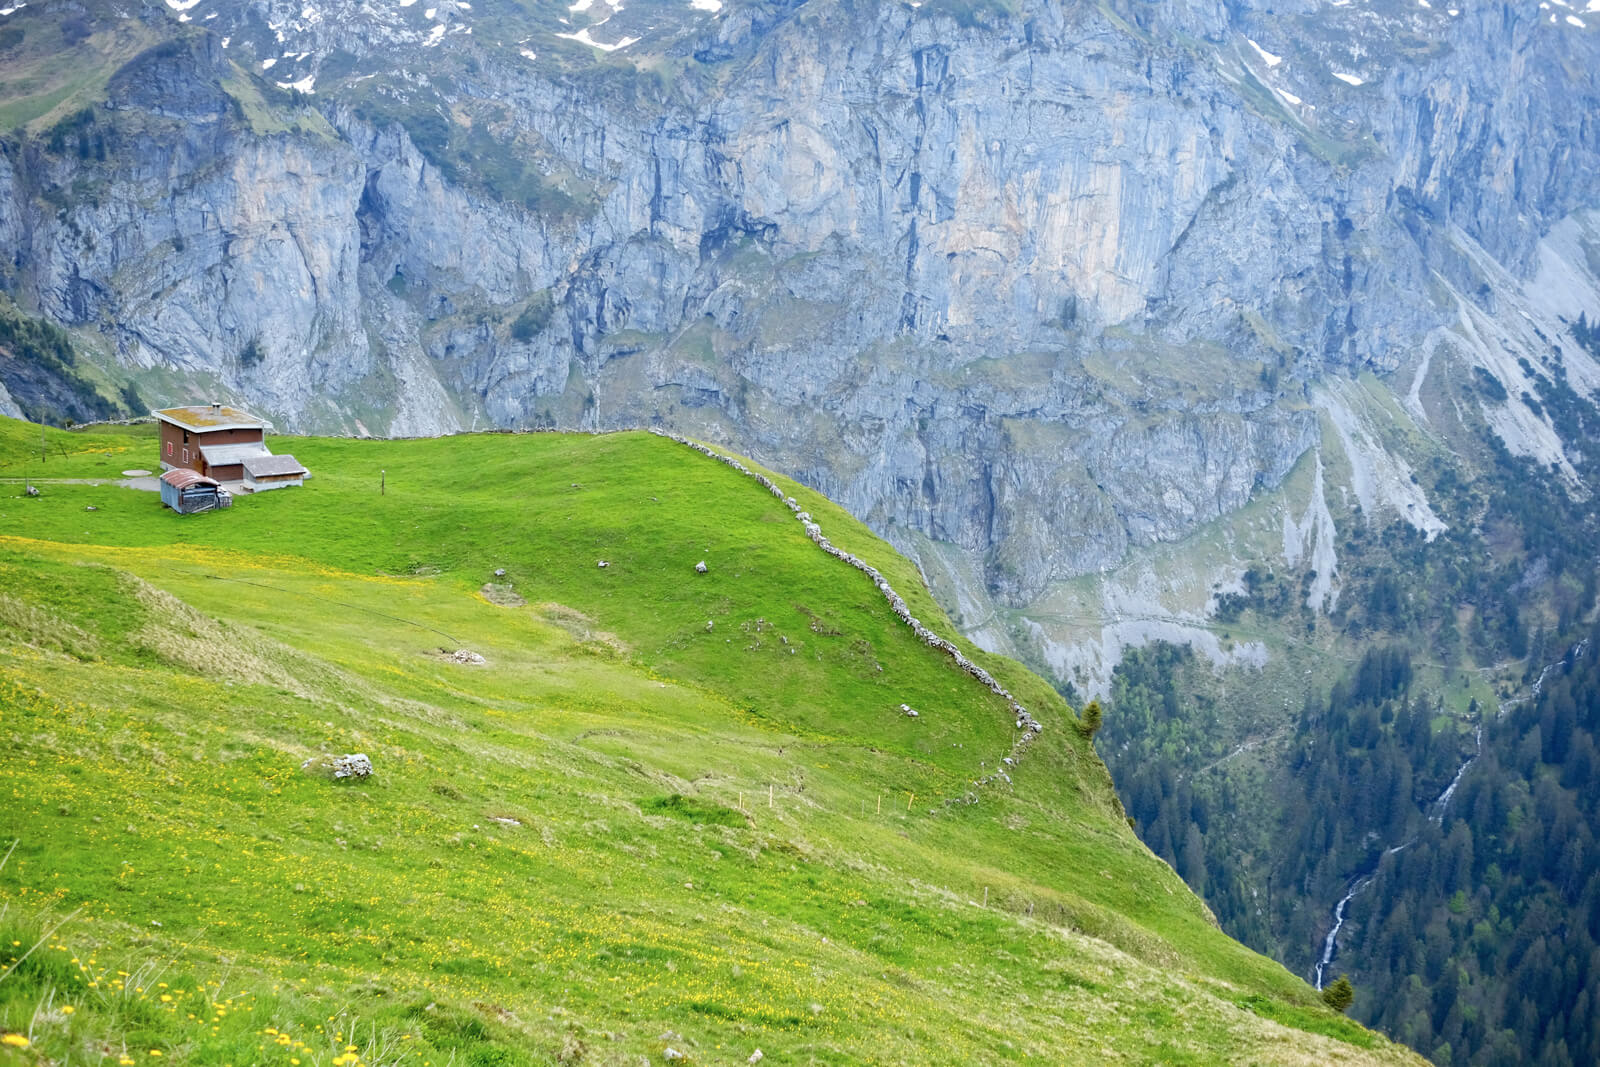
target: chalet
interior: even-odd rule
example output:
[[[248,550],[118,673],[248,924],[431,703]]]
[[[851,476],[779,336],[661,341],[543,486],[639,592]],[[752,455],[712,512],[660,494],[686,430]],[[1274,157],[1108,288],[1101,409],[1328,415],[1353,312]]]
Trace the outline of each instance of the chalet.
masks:
[[[291,455],[274,456],[265,445],[267,422],[240,409],[218,403],[202,406],[179,407],[153,411],[160,428],[160,460],[163,470],[186,469],[219,482],[240,484],[236,487],[251,492],[302,484],[307,472]]]

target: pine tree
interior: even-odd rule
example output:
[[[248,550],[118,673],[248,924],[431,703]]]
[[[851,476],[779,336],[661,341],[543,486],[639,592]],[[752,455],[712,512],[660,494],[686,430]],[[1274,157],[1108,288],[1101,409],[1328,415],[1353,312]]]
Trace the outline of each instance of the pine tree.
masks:
[[[1097,700],[1092,700],[1083,710],[1080,717],[1081,728],[1086,735],[1093,737],[1101,728],[1103,720],[1103,712]]]
[[[1329,1007],[1338,1012],[1343,1013],[1347,1011],[1354,999],[1354,989],[1346,975],[1340,975],[1337,979],[1322,990],[1322,998]]]

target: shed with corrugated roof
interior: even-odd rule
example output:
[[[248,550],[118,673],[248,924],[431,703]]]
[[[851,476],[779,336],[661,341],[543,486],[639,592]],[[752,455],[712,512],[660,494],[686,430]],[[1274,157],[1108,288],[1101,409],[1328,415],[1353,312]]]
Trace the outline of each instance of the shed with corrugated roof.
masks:
[[[210,478],[186,468],[174,468],[163,473],[159,480],[162,503],[180,514],[188,514],[224,508],[231,506],[231,496],[216,479]]]

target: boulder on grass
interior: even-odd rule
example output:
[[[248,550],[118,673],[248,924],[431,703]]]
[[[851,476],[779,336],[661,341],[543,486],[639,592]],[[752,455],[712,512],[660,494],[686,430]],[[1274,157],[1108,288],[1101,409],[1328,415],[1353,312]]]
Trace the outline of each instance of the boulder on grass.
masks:
[[[301,766],[302,771],[312,775],[332,780],[347,779],[367,779],[373,772],[372,763],[367,755],[358,753],[342,755],[323,754],[309,758]]]

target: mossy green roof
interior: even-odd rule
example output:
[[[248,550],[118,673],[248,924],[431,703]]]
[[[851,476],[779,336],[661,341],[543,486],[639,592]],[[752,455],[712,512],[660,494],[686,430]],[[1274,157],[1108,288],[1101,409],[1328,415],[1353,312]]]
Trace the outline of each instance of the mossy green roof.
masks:
[[[179,407],[152,411],[153,415],[158,419],[189,429],[203,432],[239,428],[267,428],[266,421],[240,409],[225,405],[204,405]]]

